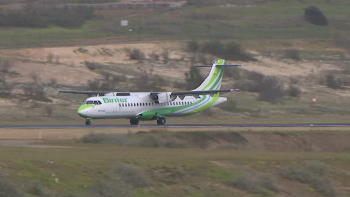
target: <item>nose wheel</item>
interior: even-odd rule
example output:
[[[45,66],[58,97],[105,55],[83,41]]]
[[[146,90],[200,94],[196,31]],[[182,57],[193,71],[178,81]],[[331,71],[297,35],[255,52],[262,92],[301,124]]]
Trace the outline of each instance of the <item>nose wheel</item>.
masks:
[[[87,118],[85,122],[85,125],[91,125],[91,120]]]

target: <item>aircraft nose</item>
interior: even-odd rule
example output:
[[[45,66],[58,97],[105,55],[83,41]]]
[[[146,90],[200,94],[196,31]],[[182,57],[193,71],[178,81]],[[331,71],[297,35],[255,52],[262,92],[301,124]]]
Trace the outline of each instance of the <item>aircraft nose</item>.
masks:
[[[83,105],[79,107],[78,112],[79,116],[83,117],[84,118],[88,118],[88,116],[89,108],[85,108],[87,107]]]

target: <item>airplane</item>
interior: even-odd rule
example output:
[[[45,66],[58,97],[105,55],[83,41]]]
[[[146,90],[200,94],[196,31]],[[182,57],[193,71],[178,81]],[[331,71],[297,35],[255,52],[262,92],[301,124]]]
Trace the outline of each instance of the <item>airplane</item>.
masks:
[[[227,98],[218,96],[221,93],[239,91],[238,89],[220,90],[225,67],[230,66],[242,66],[240,65],[225,65],[225,60],[219,59],[212,65],[200,65],[196,67],[212,67],[209,74],[199,87],[191,91],[171,92],[117,92],[95,91],[83,91],[59,90],[60,93],[69,93],[78,94],[97,95],[93,97],[87,98],[79,108],[78,111],[79,116],[85,118],[85,124],[90,126],[93,119],[108,119],[125,118],[130,119],[130,124],[135,125],[139,124],[139,121],[156,120],[158,125],[165,125],[167,117],[173,117],[186,116],[194,114],[227,101]]]

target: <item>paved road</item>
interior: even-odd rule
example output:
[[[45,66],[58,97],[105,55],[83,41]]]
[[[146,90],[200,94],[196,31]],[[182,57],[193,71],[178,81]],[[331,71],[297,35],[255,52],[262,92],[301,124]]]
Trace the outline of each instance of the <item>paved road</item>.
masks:
[[[0,129],[63,129],[86,128],[198,128],[213,127],[211,128],[220,127],[228,127],[226,128],[233,127],[282,127],[280,128],[287,127],[350,127],[350,123],[338,123],[330,124],[324,123],[326,124],[168,124],[160,126],[155,124],[154,126],[149,124],[145,125],[139,124],[141,125],[92,125],[88,126],[84,125],[4,125],[0,126]]]

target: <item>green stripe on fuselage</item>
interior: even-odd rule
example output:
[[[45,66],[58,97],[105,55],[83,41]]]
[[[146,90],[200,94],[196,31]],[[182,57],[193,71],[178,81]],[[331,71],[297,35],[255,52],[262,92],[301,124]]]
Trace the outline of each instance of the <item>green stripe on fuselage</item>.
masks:
[[[83,104],[85,105],[81,105],[78,110],[78,112],[91,107],[96,106],[93,104],[85,104],[87,105]]]

